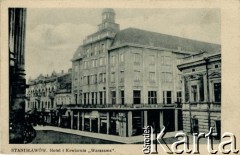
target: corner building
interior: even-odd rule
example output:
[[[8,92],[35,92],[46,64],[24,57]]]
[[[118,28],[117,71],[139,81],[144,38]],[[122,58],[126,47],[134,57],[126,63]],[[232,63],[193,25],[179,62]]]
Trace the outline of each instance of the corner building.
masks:
[[[181,102],[182,94],[181,73],[176,66],[181,63],[183,57],[196,53],[196,51],[205,50],[212,52],[219,50],[220,46],[215,44],[206,43],[178,37],[132,28],[120,30],[119,25],[115,23],[115,11],[112,9],[104,9],[102,13],[102,23],[98,25],[98,31],[86,37],[75,53],[72,60],[73,69],[72,78],[72,102],[75,106],[68,109],[71,111],[71,128],[80,130],[125,136],[141,135],[143,126],[152,125],[158,130],[165,126],[168,131],[176,131],[182,129]]]
[[[192,55],[185,58],[182,64],[178,65],[179,70],[181,70],[183,74],[183,88],[182,86],[183,92],[183,123],[184,127],[182,131],[192,133],[208,133],[211,126],[213,128],[213,132],[217,134],[215,138],[220,139],[221,131],[221,55],[220,51],[213,54],[208,54],[204,52],[202,53]]]

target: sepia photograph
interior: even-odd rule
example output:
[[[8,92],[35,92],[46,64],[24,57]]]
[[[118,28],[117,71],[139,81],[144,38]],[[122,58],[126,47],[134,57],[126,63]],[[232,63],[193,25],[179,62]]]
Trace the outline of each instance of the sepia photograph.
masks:
[[[107,143],[111,144],[118,143],[142,143],[143,128],[148,125],[152,126],[154,131],[158,132],[165,126],[169,142],[174,141],[174,133],[180,130],[189,133],[208,132],[211,126],[217,135],[214,139],[219,139],[221,131],[221,55],[220,32],[220,9],[116,9],[112,8],[92,9],[53,9],[47,9],[9,8],[9,21],[10,83],[10,143],[87,143],[92,144]],[[15,107],[20,105],[24,111],[15,112]],[[160,24],[165,21],[165,25]]]
[[[222,25],[223,11],[217,7],[179,8],[163,7],[126,7],[113,5],[96,7],[92,6],[67,7],[31,7],[20,5],[20,7],[10,6],[6,8],[7,16],[7,49],[8,93],[7,104],[8,110],[4,112],[7,116],[7,131],[8,144],[12,146],[8,151],[12,153],[41,153],[122,154],[121,146],[139,146],[141,154],[176,153],[200,153],[199,146],[206,145],[205,150],[211,153],[221,152],[226,153],[228,147],[233,154],[238,152],[234,130],[223,127],[230,119],[222,119],[227,115],[221,111],[232,112],[227,109],[223,109],[222,98],[227,78],[222,83],[222,56],[223,50],[222,43],[224,39],[222,32],[226,25]],[[69,148],[61,147],[57,144],[68,144]],[[83,144],[78,147],[71,147],[75,144]],[[85,144],[92,146],[85,149]],[[47,144],[47,150],[42,144]],[[19,148],[17,144],[24,144]],[[28,148],[29,144],[35,144]],[[192,150],[188,147],[193,145]]]

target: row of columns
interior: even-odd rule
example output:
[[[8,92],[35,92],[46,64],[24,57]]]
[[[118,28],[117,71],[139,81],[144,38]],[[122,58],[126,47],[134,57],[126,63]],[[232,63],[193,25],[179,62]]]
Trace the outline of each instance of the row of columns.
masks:
[[[82,115],[81,113],[82,117],[81,117],[82,119],[81,123],[82,122],[81,126],[80,125],[79,121],[80,123],[80,112],[78,112],[77,115],[77,130],[80,130],[80,127],[82,128],[81,129],[83,132],[84,130],[85,120],[84,118],[85,112],[82,112]],[[107,134],[109,134],[110,120],[109,112],[107,112]],[[70,112],[71,122],[71,129],[73,129],[73,124],[74,116],[73,111]],[[101,123],[100,125],[101,121],[100,123],[100,116],[98,119],[98,133],[100,133],[100,129]],[[90,129],[90,133],[92,130],[92,123],[91,118],[89,123]]]
[[[174,115],[175,118],[174,119],[175,131],[178,131],[178,109],[175,109],[174,112],[175,112]],[[162,129],[164,125],[163,123],[164,121],[163,111],[162,109],[159,113],[159,117],[160,129]],[[148,111],[144,111],[143,118],[144,116],[144,127],[148,125],[148,114],[147,116]]]
[[[133,118],[132,111],[128,111],[127,114],[127,121],[126,136],[130,136],[132,135],[133,127]],[[80,130],[80,126],[82,131],[84,131],[85,121],[84,123],[85,119],[84,118],[85,112],[82,112],[81,115],[81,122],[82,124],[78,123],[80,122],[80,112],[78,112],[77,115],[77,130]],[[178,131],[178,109],[175,109],[174,119],[175,131]],[[148,124],[148,112],[146,109],[143,113],[143,126],[147,126]],[[162,129],[164,125],[163,123],[164,121],[163,110],[160,110],[159,115],[160,130],[161,129]],[[109,112],[106,112],[107,129],[106,134],[109,134],[110,122],[110,116]],[[73,125],[74,115],[73,111],[70,112],[71,118],[71,129],[73,129]],[[100,133],[101,124],[100,119],[100,117],[99,116],[97,123],[98,129],[98,133]],[[92,130],[92,122],[90,117],[89,127],[90,125],[90,133]]]

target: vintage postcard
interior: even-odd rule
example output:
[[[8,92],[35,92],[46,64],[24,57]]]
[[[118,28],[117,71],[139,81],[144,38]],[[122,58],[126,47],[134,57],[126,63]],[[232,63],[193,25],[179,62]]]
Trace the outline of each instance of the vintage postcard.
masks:
[[[130,154],[238,154],[240,148],[239,144],[240,136],[239,106],[240,100],[240,51],[240,1],[170,1],[91,1],[50,1],[1,1],[1,121],[1,153],[6,154],[104,154]]]

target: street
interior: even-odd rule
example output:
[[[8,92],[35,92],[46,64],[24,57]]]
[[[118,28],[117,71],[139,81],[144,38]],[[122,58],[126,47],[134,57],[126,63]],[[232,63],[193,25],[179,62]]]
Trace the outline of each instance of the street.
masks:
[[[30,143],[33,144],[62,144],[60,143],[67,144],[119,144],[121,143],[110,141],[93,138],[87,137],[71,134],[64,133],[55,131],[45,130],[38,130],[36,131],[37,133],[36,138]]]

